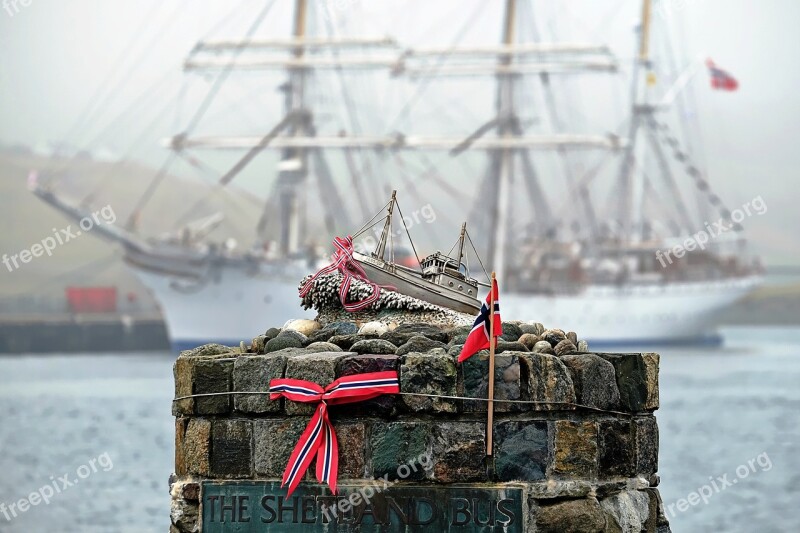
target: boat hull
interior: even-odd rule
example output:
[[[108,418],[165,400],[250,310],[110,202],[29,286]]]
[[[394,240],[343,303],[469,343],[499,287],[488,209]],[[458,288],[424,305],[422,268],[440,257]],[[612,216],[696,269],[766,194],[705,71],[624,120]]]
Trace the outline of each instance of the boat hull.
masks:
[[[355,258],[364,269],[369,280],[379,285],[386,285],[396,287],[398,292],[433,304],[467,314],[475,314],[480,310],[480,305],[474,295],[460,294],[421,279],[416,279],[415,275],[404,272],[399,269],[395,272],[389,272],[373,263],[378,261],[356,253]]]
[[[501,293],[501,309],[504,317],[541,322],[547,327],[556,327],[577,333],[579,338],[587,340],[592,347],[604,346],[682,344],[706,343],[718,339],[714,326],[714,319],[717,312],[729,306],[761,283],[761,277],[753,276],[728,280],[613,287],[603,286],[591,286],[581,293],[574,295],[549,295]]]
[[[301,269],[287,268],[282,275],[252,274],[241,269],[221,266],[205,281],[188,281],[183,278],[133,267],[136,275],[148,288],[161,307],[173,350],[178,351],[213,342],[237,347],[241,341],[248,342],[271,327],[280,327],[291,318],[314,318],[316,314],[313,310],[308,311],[301,308],[297,287],[305,272]]]

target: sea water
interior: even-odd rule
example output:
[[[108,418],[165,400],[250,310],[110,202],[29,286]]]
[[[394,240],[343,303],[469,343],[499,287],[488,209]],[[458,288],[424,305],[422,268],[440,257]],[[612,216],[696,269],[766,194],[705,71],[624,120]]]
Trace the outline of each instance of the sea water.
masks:
[[[168,478],[173,469],[174,420],[171,415],[173,355],[167,353],[0,356],[0,503],[16,504],[16,516],[0,514],[0,532],[74,531],[79,532],[164,532],[169,526]],[[800,363],[800,329],[736,328],[722,330],[726,345],[719,348],[656,349],[661,355],[661,407],[657,414],[660,430],[660,489],[674,532],[783,532],[800,530]],[[20,512],[18,500],[36,501],[30,493],[47,494],[54,487],[48,503],[41,501]]]

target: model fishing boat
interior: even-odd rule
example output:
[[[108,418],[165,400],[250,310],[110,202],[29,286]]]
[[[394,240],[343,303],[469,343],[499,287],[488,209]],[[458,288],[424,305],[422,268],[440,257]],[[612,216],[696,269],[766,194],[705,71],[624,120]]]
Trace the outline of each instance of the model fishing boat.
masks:
[[[452,257],[439,251],[429,255],[419,262],[419,270],[398,264],[394,260],[394,250],[389,250],[389,260],[386,256],[392,230],[393,215],[397,205],[396,192],[393,192],[387,207],[382,231],[375,251],[368,255],[353,251],[353,258],[363,269],[371,282],[387,287],[397,292],[443,307],[470,314],[476,313],[481,307],[477,298],[479,282],[470,276],[468,267],[463,261],[465,257],[464,250],[467,237],[466,223],[462,224],[459,238],[453,249],[458,248],[457,256]],[[362,234],[377,223],[376,222],[361,229],[355,237]],[[371,219],[376,220],[380,213]],[[411,237],[403,221],[407,233]]]

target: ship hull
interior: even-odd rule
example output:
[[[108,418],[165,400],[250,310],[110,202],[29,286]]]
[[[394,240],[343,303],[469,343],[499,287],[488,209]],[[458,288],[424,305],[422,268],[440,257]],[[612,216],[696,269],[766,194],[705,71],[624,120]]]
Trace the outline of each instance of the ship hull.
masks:
[[[237,347],[242,340],[249,344],[252,338],[275,326],[280,327],[291,318],[314,318],[316,312],[304,310],[300,305],[297,287],[303,272],[286,272],[283,276],[253,275],[238,268],[227,268],[222,266],[206,281],[188,281],[184,278],[134,267],[134,272],[159,303],[167,327],[173,351],[178,351],[209,343],[217,343]]]
[[[587,340],[591,347],[633,345],[691,344],[713,342],[718,339],[714,326],[714,319],[717,312],[729,306],[761,283],[761,277],[753,276],[729,280],[613,287],[603,286],[591,286],[581,293],[574,295],[546,295],[511,293],[501,293],[501,306],[503,315],[510,318],[540,322],[547,327],[556,327],[577,333],[579,338]]]
[[[718,339],[712,325],[715,314],[736,301],[760,284],[761,277],[753,276],[744,278],[688,283],[646,284],[634,286],[590,286],[580,293],[550,295],[501,292],[502,314],[509,319],[530,320],[577,333],[579,338],[587,340],[593,348],[604,346],[708,343]],[[222,266],[204,281],[189,281],[185,278],[130,265],[160,304],[174,351],[186,349],[212,342],[228,345],[238,345],[240,341],[248,342],[269,327],[278,326],[293,318],[313,318],[316,312],[300,308],[297,286],[304,273],[301,267],[283,268],[280,273],[254,275],[242,269]],[[369,277],[380,284],[397,280],[383,279],[368,268]]]

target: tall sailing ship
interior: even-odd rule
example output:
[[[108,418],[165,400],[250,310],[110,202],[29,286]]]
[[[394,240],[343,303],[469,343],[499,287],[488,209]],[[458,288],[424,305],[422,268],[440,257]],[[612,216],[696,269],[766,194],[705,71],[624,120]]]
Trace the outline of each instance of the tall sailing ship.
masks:
[[[247,251],[209,242],[209,234],[220,220],[214,216],[198,220],[166,239],[145,239],[138,234],[136,221],[166,172],[162,168],[124,227],[103,228],[102,235],[122,244],[128,264],[159,301],[176,349],[211,341],[233,344],[251,337],[266,325],[298,316],[300,307],[285,304],[296,300],[298,281],[323,259],[310,243],[330,240],[314,237],[305,197],[310,186],[326,197],[318,220],[332,236],[353,226],[329,154],[338,153],[353,184],[348,196],[357,198],[363,213],[371,211],[365,189],[383,187],[377,165],[357,164],[353,160],[432,152],[457,160],[473,153],[485,154],[486,166],[470,222],[502,284],[504,314],[573,330],[593,343],[697,341],[706,337],[712,316],[760,283],[758,269],[746,260],[738,232],[728,251],[715,245],[662,267],[654,253],[693,235],[716,207],[724,219],[731,216],[669,126],[671,106],[687,77],[678,75],[671,89],[659,92],[652,83],[658,60],[650,53],[652,0],[643,0],[637,55],[633,65],[630,109],[626,113],[627,132],[604,134],[571,133],[556,97],[560,77],[580,74],[617,76],[621,67],[607,46],[541,41],[529,0],[504,0],[481,8],[502,7],[502,41],[495,45],[402,48],[393,38],[311,34],[308,27],[315,3],[295,0],[291,38],[255,39],[250,31],[242,40],[200,41],[186,61],[185,70],[216,74],[211,99],[233,71],[285,71],[282,117],[264,127],[262,136],[194,136],[197,119],[166,142],[175,158],[200,150],[237,150],[243,154],[218,181],[223,186],[235,179],[264,151],[276,150],[280,153],[272,193],[257,227],[258,240]],[[316,72],[335,73],[346,86],[346,72],[383,71],[399,83],[425,83],[462,77],[482,77],[495,84],[494,114],[466,136],[363,133],[350,122],[331,125],[313,106],[308,94]],[[556,189],[570,200],[565,209],[544,183],[539,162],[541,153],[555,158]],[[525,89],[535,82],[547,130],[533,135],[527,113],[532,104]],[[86,212],[67,204],[44,182],[33,189],[45,201],[77,220]],[[611,192],[614,203],[600,204],[591,186],[616,166]],[[648,197],[665,190],[669,197],[664,224],[648,211]],[[690,210],[677,181],[682,174],[694,184],[698,210]],[[445,192],[462,189],[459,175],[438,180]],[[343,91],[342,102],[351,116],[357,104]],[[586,172],[586,161],[599,154],[600,163]],[[252,28],[256,28],[273,3],[269,1]]]

